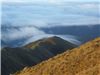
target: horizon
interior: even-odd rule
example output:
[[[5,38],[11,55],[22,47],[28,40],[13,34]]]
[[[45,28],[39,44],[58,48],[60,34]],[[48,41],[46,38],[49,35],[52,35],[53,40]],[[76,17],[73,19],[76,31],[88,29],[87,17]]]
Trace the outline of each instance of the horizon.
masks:
[[[83,73],[90,74],[97,74],[97,71],[99,71],[98,66],[97,67],[99,60],[100,52],[100,50],[98,55],[98,51],[100,47],[100,0],[2,0],[1,5],[1,9],[0,13],[1,13],[1,33],[0,37],[1,43],[0,42],[1,54],[1,75],[18,75],[23,75],[36,74],[40,75],[47,74],[59,75],[68,74],[79,74]],[[62,60],[61,62],[59,61]],[[87,62],[85,61],[88,60]],[[91,64],[89,63],[92,62]],[[92,67],[93,69],[90,68]]]
[[[2,3],[2,9],[1,24],[2,22],[1,27],[3,27],[4,28],[0,30],[2,31],[1,36],[2,37],[1,39],[9,44],[10,42],[18,40],[19,45],[24,38],[25,40],[24,44],[25,43],[33,41],[34,39],[38,39],[37,40],[41,38],[50,36],[54,35],[63,36],[66,38],[64,39],[70,39],[74,41],[81,42],[78,38],[80,38],[80,36],[73,35],[66,32],[66,34],[60,34],[60,32],[64,33],[65,32],[60,31],[59,28],[59,27],[78,26],[87,26],[87,28],[92,30],[93,32],[92,28],[95,25],[100,25],[100,16],[99,11],[100,3],[98,1],[94,0],[91,2],[85,0],[83,3],[83,0],[81,1],[74,1],[72,0],[72,2],[68,0],[36,0],[38,1],[30,0],[32,1],[24,0],[26,1],[18,0],[8,0],[10,1],[4,0]],[[52,29],[47,33],[47,31],[45,32],[46,31],[41,29],[43,28],[50,29],[50,28],[54,28],[54,27],[58,28],[59,35],[55,33],[58,30],[53,31]],[[12,28],[14,27],[20,27],[18,28]],[[15,42],[14,44],[16,44]],[[29,27],[30,26],[32,27]]]
[[[40,2],[53,3],[59,3],[72,2],[100,2],[100,1],[96,0],[8,0],[10,1],[6,0],[1,1],[6,3],[7,2],[20,2],[18,3],[23,2],[28,2],[37,3],[35,2],[40,3],[38,2],[42,3]]]

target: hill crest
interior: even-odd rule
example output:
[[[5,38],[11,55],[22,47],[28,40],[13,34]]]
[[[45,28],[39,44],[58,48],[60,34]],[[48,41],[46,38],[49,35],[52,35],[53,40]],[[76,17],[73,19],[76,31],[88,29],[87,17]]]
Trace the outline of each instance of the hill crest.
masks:
[[[1,53],[2,57],[1,55],[2,63],[1,61],[2,71],[2,75],[9,75],[9,73],[13,73],[19,70],[24,68],[26,66],[32,66],[37,64],[43,61],[44,60],[46,60],[56,55],[65,51],[69,49],[71,49],[78,46],[76,46],[76,45],[62,39],[58,37],[52,37],[48,38],[45,38],[31,43],[31,46],[29,43],[27,46],[23,47],[9,48],[10,47],[3,48],[1,51]]]
[[[77,48],[70,50],[67,51],[54,57],[49,59],[50,60],[44,61],[41,63],[35,66],[26,68],[19,72],[14,74],[15,75],[81,75],[79,74],[83,75],[81,74],[86,75],[98,75],[100,74],[100,70],[99,67],[96,67],[100,65],[100,37],[98,38],[95,39],[95,40],[88,42],[85,44]]]

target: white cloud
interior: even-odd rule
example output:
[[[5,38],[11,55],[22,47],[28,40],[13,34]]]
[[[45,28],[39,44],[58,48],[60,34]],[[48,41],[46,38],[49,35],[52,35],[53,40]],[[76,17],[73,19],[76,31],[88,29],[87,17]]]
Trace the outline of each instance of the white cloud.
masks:
[[[100,7],[100,4],[92,3],[88,3],[79,5],[81,7],[79,8],[90,9],[98,9],[99,11]]]
[[[10,28],[6,29],[7,31],[2,32],[2,39],[6,41],[10,41],[16,40],[29,37],[40,35],[45,34],[44,32],[37,29],[33,27],[22,27],[18,29],[13,28],[11,29],[12,28],[8,29]],[[8,40],[8,39],[9,39],[10,40]]]
[[[23,45],[25,45],[29,43],[40,39],[50,37],[55,35],[51,34],[43,34],[41,35],[40,33],[39,35],[33,36],[24,43]]]
[[[17,40],[23,39],[27,38],[27,40],[23,40],[25,41],[21,44],[22,45],[20,46],[25,45],[31,42],[44,38],[55,36],[54,34],[47,34],[40,30],[36,28],[32,27],[23,27],[25,26],[21,27],[17,28],[19,29],[13,28],[12,29],[10,28],[5,29],[8,30],[6,32],[2,32],[2,40],[6,42],[7,43],[13,42]],[[55,35],[61,37],[66,40],[70,42],[78,45],[82,43],[81,42],[77,40],[77,38],[71,35]],[[15,45],[16,47],[17,45],[18,44],[14,43]],[[21,41],[20,42],[16,42],[19,43],[23,41]]]
[[[1,2],[26,2],[39,3],[47,3],[58,4],[68,2],[100,2],[99,0],[4,0]]]
[[[67,3],[67,4],[65,3],[69,1],[67,0],[3,0],[3,2],[23,2],[27,2],[43,4],[47,4],[46,7],[43,5],[24,5],[22,4],[18,5],[16,4],[15,6],[13,5],[10,6],[10,5],[4,7],[3,13],[2,20],[6,25],[7,23],[9,27],[10,25],[15,26],[22,26],[22,28],[16,29],[8,29],[8,32],[2,32],[2,39],[4,39],[6,41],[13,41],[18,39],[29,38],[31,37],[32,38],[27,41],[27,39],[25,44],[44,37],[53,36],[53,33],[52,35],[46,34],[42,31],[36,28],[32,27],[28,27],[28,26],[28,25],[32,25],[38,27],[49,27],[62,25],[66,26],[71,25],[75,25],[92,24],[100,24],[100,17],[98,17],[98,11],[97,13],[98,8],[98,4],[92,3],[82,3],[84,4],[78,3]],[[76,40],[76,38],[67,36],[67,40],[69,40],[74,42],[78,43],[80,42]],[[51,6],[53,5],[51,4],[57,5],[59,6]],[[84,0],[85,1],[91,1],[89,0]],[[25,27],[23,26],[26,25],[27,27]],[[73,0],[69,0],[72,1],[74,1]],[[80,0],[80,1],[84,1],[82,0]],[[74,0],[75,2],[76,0]],[[51,5],[49,5],[50,3]],[[93,1],[95,0],[92,0]]]
[[[63,23],[67,25],[76,24],[83,24],[81,23],[86,24],[86,23],[89,24],[95,24],[100,23],[98,20],[100,20],[99,8],[98,9],[99,4],[93,3],[69,3],[69,4],[62,6],[58,5],[60,6],[46,5],[47,6],[41,5],[27,4],[25,5],[21,4],[20,6],[19,4],[13,5],[7,5],[9,6],[5,5],[3,8],[2,23],[4,23],[4,25],[7,21],[7,24],[10,23],[13,25],[31,25],[35,26],[33,25],[40,27],[44,26],[48,26],[48,23],[61,23],[61,24]],[[50,3],[56,3],[56,0],[43,0],[44,1]],[[60,3],[64,1],[65,0],[58,0],[58,3]],[[38,1],[40,2],[41,0],[37,0],[36,2]],[[43,3],[45,2],[41,2],[41,4]]]
[[[81,44],[81,42],[77,40],[77,37],[70,35],[60,35],[48,34],[44,34],[35,36],[32,37],[23,44],[23,46],[29,43],[37,40],[40,39],[49,37],[56,36],[60,37],[74,44],[79,45]]]

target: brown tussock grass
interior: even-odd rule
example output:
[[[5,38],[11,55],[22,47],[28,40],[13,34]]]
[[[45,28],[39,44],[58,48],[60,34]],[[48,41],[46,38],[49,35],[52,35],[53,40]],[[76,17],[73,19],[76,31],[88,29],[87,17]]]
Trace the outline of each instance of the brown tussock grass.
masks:
[[[54,57],[49,59],[50,60],[44,61],[41,63],[35,66],[24,69],[21,71],[14,74],[15,75],[100,75],[100,38],[96,38],[95,40],[88,42],[85,44],[77,48],[70,50],[67,51]]]

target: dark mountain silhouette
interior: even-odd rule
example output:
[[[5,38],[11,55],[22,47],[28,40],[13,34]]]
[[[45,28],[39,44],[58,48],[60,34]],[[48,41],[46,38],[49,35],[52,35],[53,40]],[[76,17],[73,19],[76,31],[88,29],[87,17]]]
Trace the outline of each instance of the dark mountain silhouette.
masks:
[[[1,64],[2,70],[1,68],[2,75],[10,75],[8,74],[13,73],[25,67],[26,66],[32,66],[37,64],[44,60],[48,60],[47,59],[52,57],[69,49],[71,49],[75,47],[77,47],[77,45],[73,44],[58,37],[54,36],[55,37],[46,38],[33,42],[25,46],[21,47],[12,48],[6,47],[1,50],[1,60],[2,60]]]
[[[24,42],[29,38],[20,38],[22,39],[17,39],[13,41],[9,41],[9,42],[2,39],[1,42],[1,46],[2,48],[7,47],[14,47],[12,48],[16,47],[20,47],[24,44],[22,43],[26,43]]]
[[[60,53],[64,51],[65,51],[66,48],[69,49],[73,47],[73,48],[77,46],[77,45],[71,43],[67,41],[56,36],[48,38],[46,38],[36,41],[25,46],[27,48],[40,50],[41,52],[41,49],[48,50],[52,53],[53,53],[53,55]],[[62,49],[63,49],[63,50],[62,51]]]
[[[32,28],[32,27],[40,30],[46,33],[46,34],[61,35],[65,36],[67,39],[68,37],[67,38],[66,35],[71,35],[76,37],[78,37],[74,39],[77,40],[81,42],[82,44],[88,41],[100,36],[100,24],[95,24],[93,25],[77,25],[79,26],[75,25],[72,26],[68,25],[70,26],[65,26],[61,25],[57,26],[54,25],[56,27],[48,27],[42,28],[44,27],[37,28],[39,27],[34,27],[34,25],[29,26],[25,25],[27,26],[13,26],[7,25],[9,26],[3,25],[1,26],[1,30],[2,34],[0,35],[5,34],[6,36],[6,32],[7,33],[10,31],[17,30],[15,31],[20,31],[20,28],[22,28],[22,29],[26,27],[27,28]],[[2,47],[8,47],[6,46],[11,47],[19,47],[23,45],[26,41],[33,37],[35,36],[29,37],[19,38],[15,40],[6,41],[9,39],[6,38],[5,40],[5,36],[3,36],[2,36],[1,43]],[[54,26],[51,24],[49,25],[51,25]]]
[[[47,27],[43,28],[39,28],[42,30],[46,33],[49,34],[63,35],[72,35],[78,37],[77,40],[82,41],[80,42],[84,43],[95,38],[100,36],[100,24],[97,24],[93,25],[80,25],[66,26],[60,26],[62,25],[53,27],[49,27],[45,28]]]

